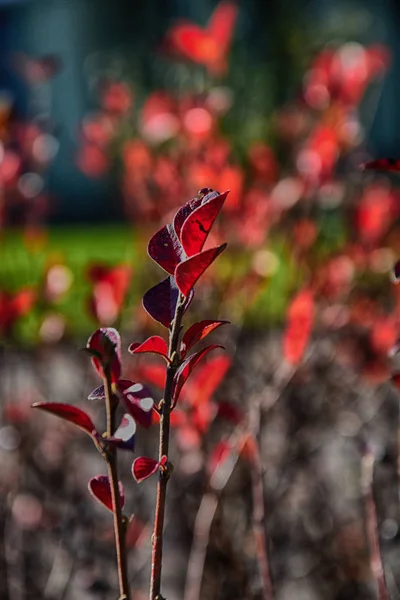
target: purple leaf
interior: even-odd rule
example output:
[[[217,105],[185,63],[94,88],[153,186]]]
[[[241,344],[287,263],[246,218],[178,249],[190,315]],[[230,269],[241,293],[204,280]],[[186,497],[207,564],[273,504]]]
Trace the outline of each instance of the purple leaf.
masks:
[[[174,317],[176,306],[179,296],[179,292],[174,279],[171,275],[147,291],[143,298],[143,305],[145,309],[152,318],[159,322],[167,328],[169,328]],[[189,296],[186,308],[187,309],[193,297],[192,292]]]
[[[133,450],[134,448],[136,428],[136,423],[133,417],[129,414],[125,414],[122,418],[121,422],[119,426],[112,437],[108,438],[104,438],[108,442],[117,447],[122,449]]]
[[[125,389],[123,393],[122,398],[126,409],[139,424],[146,428],[150,427],[152,420],[154,402],[150,389],[140,383],[136,383]]]
[[[177,264],[186,258],[185,253],[172,225],[168,224],[158,230],[150,240],[148,246],[148,253],[151,258],[168,273],[173,274]]]
[[[106,400],[105,389],[104,384],[102,384],[95,389],[88,395],[88,400]],[[117,383],[117,390],[121,393],[127,388],[131,386],[134,382],[130,380],[124,379],[120,379]]]

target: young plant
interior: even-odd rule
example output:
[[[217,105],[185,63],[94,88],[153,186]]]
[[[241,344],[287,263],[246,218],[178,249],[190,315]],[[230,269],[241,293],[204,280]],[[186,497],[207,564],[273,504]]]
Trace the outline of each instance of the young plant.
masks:
[[[226,244],[203,250],[209,232],[222,207],[228,192],[221,194],[209,189],[202,189],[198,195],[178,210],[172,223],[164,226],[151,238],[148,247],[149,256],[170,275],[144,294],[143,305],[152,318],[159,322],[169,330],[169,340],[168,345],[161,337],[153,336],[141,344],[131,344],[129,351],[133,354],[150,352],[161,355],[167,363],[165,385],[163,398],[156,409],[160,417],[159,455],[157,460],[145,457],[136,458],[133,465],[133,475],[138,482],[142,481],[158,470],[159,474],[153,535],[152,540],[152,561],[150,591],[150,600],[162,600],[161,585],[163,534],[167,484],[173,468],[169,456],[170,417],[177,404],[179,396],[186,381],[200,360],[212,350],[221,346],[211,345],[189,355],[189,351],[217,327],[224,323],[219,321],[203,321],[192,325],[184,334],[181,343],[182,319],[193,298],[193,288],[198,280],[225,248]]]
[[[104,432],[100,434],[89,415],[77,406],[53,402],[37,402],[33,406],[72,423],[89,435],[106,464],[108,473],[94,476],[88,483],[89,492],[113,514],[120,596],[119,600],[129,600],[130,594],[125,537],[130,520],[122,511],[124,504],[124,488],[118,477],[117,450],[133,451],[137,424],[147,428],[151,425],[153,414],[158,413],[160,430],[158,459],[141,456],[133,462],[132,473],[138,483],[159,471],[153,538],[150,595],[151,600],[162,600],[161,581],[163,534],[167,484],[173,469],[169,456],[170,414],[175,408],[185,382],[201,359],[212,350],[221,346],[211,345],[189,354],[194,346],[226,321],[202,321],[189,327],[180,341],[183,317],[193,297],[193,288],[197,281],[225,248],[226,244],[203,250],[209,232],[222,207],[228,192],[222,194],[209,189],[205,189],[176,212],[173,223],[165,226],[151,238],[148,248],[149,256],[170,275],[144,294],[143,305],[149,314],[169,330],[169,343],[159,336],[152,336],[142,343],[132,343],[129,347],[130,354],[154,353],[162,356],[166,362],[166,371],[164,395],[158,406],[154,405],[150,391],[143,384],[122,378],[121,341],[118,331],[113,328],[100,328],[91,335],[85,349],[90,356],[94,368],[103,381],[89,396],[88,400],[104,402],[106,427]],[[120,406],[124,412],[121,422],[117,422],[117,410]]]

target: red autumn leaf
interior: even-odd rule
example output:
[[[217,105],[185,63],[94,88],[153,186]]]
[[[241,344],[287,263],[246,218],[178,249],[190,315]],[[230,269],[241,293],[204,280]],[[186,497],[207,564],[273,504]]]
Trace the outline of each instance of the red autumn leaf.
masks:
[[[173,222],[174,229],[179,239],[180,239],[182,227],[184,223],[191,213],[199,207],[203,203],[207,202],[213,198],[220,195],[218,191],[215,191],[210,188],[202,188],[195,197],[190,200],[184,205],[179,209],[175,215]]]
[[[221,50],[224,54],[228,52],[232,37],[234,27],[237,16],[238,10],[237,4],[229,0],[222,0],[216,7],[209,20],[208,29],[209,34],[216,40],[219,45]]]
[[[161,467],[165,466],[168,457],[163,456],[160,462],[151,458],[142,456],[138,458],[133,462],[132,469],[132,474],[138,484],[152,475]]]
[[[159,336],[151,336],[146,340],[142,343],[134,343],[130,344],[128,350],[131,354],[150,353],[156,354],[160,355],[168,360],[168,348],[167,344],[163,338]]]
[[[190,22],[182,22],[172,27],[168,33],[168,44],[172,51],[183,57],[196,63],[205,65],[213,74],[219,75],[224,72],[226,65],[226,58],[229,48],[237,15],[237,7],[235,3],[226,0],[219,3],[211,17],[207,28],[202,28]]]
[[[109,324],[114,322],[121,310],[127,293],[132,275],[132,269],[126,265],[119,265],[111,267],[104,264],[94,264],[89,267],[88,272],[88,277],[93,286],[88,302],[90,311],[96,320],[102,324]]]
[[[88,486],[89,491],[93,497],[94,497],[110,511],[112,512],[114,511],[113,506],[110,482],[108,475],[99,475],[90,479]],[[125,500],[124,494],[124,490],[122,482],[119,482],[119,490],[120,496],[121,508],[123,508]]]
[[[391,158],[385,158],[381,159],[373,160],[363,164],[362,167],[365,170],[378,170],[400,172],[400,160]]]
[[[143,364],[135,366],[134,373],[136,379],[143,380],[162,389],[165,388],[166,378],[166,370],[163,365],[153,364]]]
[[[229,321],[222,321],[204,320],[194,324],[185,332],[181,344],[181,353],[182,357],[185,357],[188,351],[197,343],[203,339],[213,331],[219,327],[225,324],[229,324]]]
[[[120,336],[117,330],[113,328],[100,328],[92,334],[87,343],[87,348],[89,353],[93,353],[92,358],[93,365],[97,372],[101,377],[105,377],[104,369],[109,369],[112,383],[117,383],[120,377],[121,371],[121,343]]]
[[[167,224],[158,231],[154,235],[150,240],[148,246],[148,254],[154,261],[166,271],[172,275],[173,275],[176,265],[187,257],[186,256],[174,228],[172,224]]]
[[[314,317],[314,302],[312,293],[308,290],[301,290],[292,301],[287,312],[287,324],[283,341],[283,353],[286,360],[291,363],[297,365],[301,360],[304,353],[311,333]]]
[[[184,250],[189,257],[200,252],[203,248],[205,242],[213,224],[217,217],[229,192],[229,190],[213,198],[202,204],[188,216],[183,225],[180,235],[180,239]]]
[[[180,367],[177,372],[174,379],[175,381],[175,386],[172,405],[174,407],[178,399],[183,386],[195,367],[202,358],[212,350],[218,348],[224,348],[219,345],[211,345],[206,347],[187,358],[185,360]]]
[[[196,283],[201,276],[214,261],[226,248],[227,244],[226,243],[217,247],[206,250],[192,256],[178,265],[175,270],[175,275],[176,283],[179,289],[184,296],[188,296]]]
[[[195,372],[191,375],[190,380],[186,383],[184,391],[184,398],[185,402],[192,406],[207,403],[209,402],[225,376],[227,371],[231,365],[231,358],[224,354],[209,357],[206,363],[202,363],[197,367]]]
[[[63,403],[47,402],[37,402],[32,405],[33,408],[38,408],[59,417],[76,425],[92,436],[95,432],[95,427],[91,419],[86,413],[76,406]]]

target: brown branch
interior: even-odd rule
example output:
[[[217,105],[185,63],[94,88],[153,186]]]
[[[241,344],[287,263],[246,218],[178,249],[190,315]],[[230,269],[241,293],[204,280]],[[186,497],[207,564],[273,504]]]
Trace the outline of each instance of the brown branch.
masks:
[[[160,426],[159,457],[159,461],[165,455],[168,460],[170,425],[170,415],[174,389],[174,377],[181,363],[178,350],[179,337],[181,329],[181,324],[186,304],[186,298],[180,293],[177,304],[170,334],[168,356],[170,360],[167,369],[167,374],[163,400],[161,403]],[[162,600],[161,589],[162,556],[163,544],[163,536],[166,500],[167,485],[170,474],[170,466],[167,459],[166,468],[160,470],[157,491],[154,529],[152,539],[152,558],[150,592],[150,600]]]
[[[389,600],[389,596],[387,588],[380,548],[376,508],[372,488],[373,480],[374,458],[371,451],[367,450],[362,457],[362,481],[366,515],[366,526],[369,549],[370,563],[370,568],[377,585],[378,595],[378,600]]]
[[[117,565],[120,594],[120,600],[130,600],[130,594],[127,565],[127,556],[125,539],[126,527],[125,519],[122,512],[121,501],[119,489],[116,450],[110,444],[107,449],[103,454],[107,467],[110,484],[113,510],[113,519],[116,551],[117,557]],[[111,437],[115,430],[115,416],[117,405],[113,396],[110,374],[106,371],[104,379],[106,398],[107,432],[106,430],[107,437]]]
[[[243,428],[239,425],[232,434],[228,442],[231,447],[231,460],[223,461],[217,468],[210,478],[209,485],[210,490],[203,495],[196,517],[194,528],[192,545],[189,558],[184,595],[184,600],[199,600],[201,591],[201,587],[208,545],[210,539],[211,527],[218,508],[220,496],[223,490],[231,477],[240,455],[241,440],[243,439]]]
[[[249,453],[251,464],[252,499],[253,503],[253,533],[256,544],[256,551],[259,571],[263,592],[263,598],[266,600],[273,600],[273,588],[271,579],[270,568],[265,527],[265,514],[263,480],[262,465],[258,440],[261,426],[261,408],[260,403],[255,401],[251,403],[250,414],[250,431],[249,442],[251,445],[251,452]]]

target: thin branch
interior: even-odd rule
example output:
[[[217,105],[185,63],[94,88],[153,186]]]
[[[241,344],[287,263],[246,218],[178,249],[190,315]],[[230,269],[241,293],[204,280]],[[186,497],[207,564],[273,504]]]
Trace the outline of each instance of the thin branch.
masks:
[[[117,558],[117,565],[120,594],[120,600],[129,600],[130,594],[127,566],[127,556],[125,538],[126,528],[125,519],[122,513],[121,501],[119,489],[116,450],[110,444],[103,456],[107,465],[108,473],[110,484],[113,509],[113,517],[115,541]],[[115,414],[117,405],[113,397],[110,374],[106,372],[104,379],[106,398],[107,430],[107,437],[111,437],[115,430]]]
[[[194,528],[192,545],[189,558],[184,595],[184,600],[199,600],[206,556],[210,537],[211,527],[218,507],[220,495],[231,477],[240,455],[240,448],[243,437],[243,430],[242,426],[238,426],[232,434],[228,442],[231,447],[231,455],[230,460],[226,460],[221,463],[211,477],[209,484],[210,491],[203,495],[196,517]]]
[[[362,481],[364,498],[366,515],[366,526],[369,549],[370,563],[370,568],[373,576],[376,582],[379,600],[389,600],[389,596],[387,588],[380,548],[376,508],[372,488],[373,480],[374,458],[371,451],[367,450],[362,457]]]
[[[170,361],[167,368],[167,374],[163,400],[161,404],[160,427],[159,458],[160,462],[165,455],[168,460],[170,425],[170,416],[174,387],[174,378],[181,361],[179,356],[178,349],[179,337],[181,330],[181,324],[186,304],[186,298],[180,293],[177,304],[170,334],[168,357]],[[152,540],[152,558],[150,592],[150,600],[162,600],[161,591],[161,578],[164,522],[165,514],[167,485],[170,474],[170,467],[167,459],[166,469],[160,470],[157,491],[154,530]]]
[[[250,418],[250,422],[251,434],[249,440],[252,444],[250,455],[251,465],[252,498],[253,504],[253,533],[255,540],[258,566],[263,592],[263,596],[264,600],[273,600],[273,589],[271,577],[266,535],[265,528],[265,518],[264,495],[262,472],[262,466],[258,439],[261,423],[261,408],[259,403],[253,403],[251,407]]]

